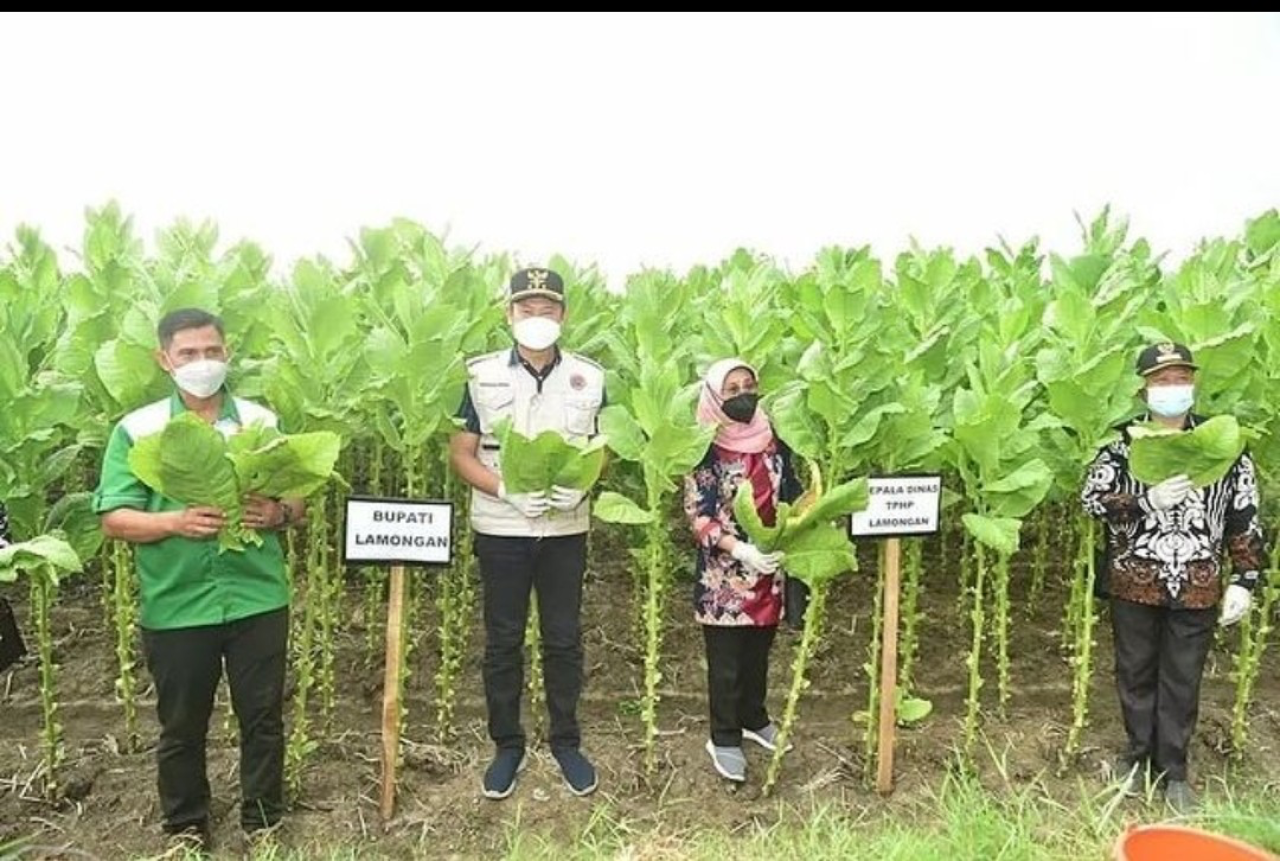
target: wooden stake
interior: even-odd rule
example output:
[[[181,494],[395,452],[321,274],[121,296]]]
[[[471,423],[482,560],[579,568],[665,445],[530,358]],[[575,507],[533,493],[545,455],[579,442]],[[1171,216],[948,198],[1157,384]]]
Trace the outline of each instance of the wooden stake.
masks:
[[[386,630],[386,647],[382,719],[382,767],[381,816],[384,824],[390,820],[395,808],[396,774],[400,735],[400,699],[401,653],[405,583],[405,568],[401,565],[394,565],[390,573],[390,589]]]
[[[882,794],[891,793],[893,786],[894,743],[896,727],[896,685],[899,620],[900,564],[900,540],[895,537],[887,539],[884,549],[885,555],[885,569],[881,661],[877,791]]]

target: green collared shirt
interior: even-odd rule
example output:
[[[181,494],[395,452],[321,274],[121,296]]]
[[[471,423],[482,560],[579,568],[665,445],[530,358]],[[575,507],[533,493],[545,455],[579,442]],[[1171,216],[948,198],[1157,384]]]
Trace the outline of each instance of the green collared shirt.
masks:
[[[217,539],[201,540],[177,536],[134,546],[141,597],[141,627],[152,630],[165,630],[226,623],[288,606],[290,594],[282,550],[276,533],[262,532],[262,546],[247,546],[243,552],[230,551],[219,553]],[[113,428],[104,456],[99,486],[94,495],[94,510],[100,514],[123,508],[152,512],[179,511],[187,506],[153,491],[133,474],[127,458],[136,439],[160,431],[169,419],[188,410],[177,392],[166,399],[132,412]],[[224,387],[220,414],[215,426],[229,435],[253,420],[276,425],[276,415],[257,404],[233,397]]]

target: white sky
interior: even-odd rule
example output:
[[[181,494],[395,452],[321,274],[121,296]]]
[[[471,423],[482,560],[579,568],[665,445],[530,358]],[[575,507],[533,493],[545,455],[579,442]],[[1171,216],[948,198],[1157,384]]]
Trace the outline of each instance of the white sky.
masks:
[[[459,16],[0,16],[0,232],[6,242],[17,222],[37,223],[54,243],[79,245],[83,208],[117,198],[147,236],[179,214],[216,219],[226,241],[246,236],[264,244],[282,263],[317,251],[345,258],[345,236],[399,214],[411,217],[463,244],[516,252],[527,263],[556,250],[581,262],[598,261],[615,283],[637,266],[712,263],[742,244],[802,266],[822,245],[871,243],[887,257],[910,240],[974,251],[1004,235],[1016,242],[1035,234],[1064,252],[1076,248],[1075,210],[1089,216],[1109,200],[1157,247],[1183,253],[1201,236],[1236,232],[1245,218],[1280,203],[1280,14],[1244,16],[1034,15],[943,16],[483,15]]]

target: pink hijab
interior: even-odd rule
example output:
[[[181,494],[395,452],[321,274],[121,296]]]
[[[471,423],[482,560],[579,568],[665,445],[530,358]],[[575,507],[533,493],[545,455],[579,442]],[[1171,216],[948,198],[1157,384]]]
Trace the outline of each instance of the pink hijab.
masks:
[[[758,378],[757,371],[750,365],[739,358],[722,359],[712,364],[705,375],[696,414],[699,423],[705,425],[715,424],[718,428],[713,444],[728,451],[745,454],[760,453],[768,447],[774,438],[769,419],[762,406],[758,406],[752,421],[746,424],[733,421],[723,411],[721,405],[723,401],[720,392],[729,373],[738,368],[745,368]]]

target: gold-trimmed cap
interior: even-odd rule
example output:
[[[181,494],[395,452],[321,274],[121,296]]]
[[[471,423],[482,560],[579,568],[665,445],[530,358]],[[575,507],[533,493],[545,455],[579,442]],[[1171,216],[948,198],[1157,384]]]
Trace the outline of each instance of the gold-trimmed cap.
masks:
[[[1171,342],[1161,342],[1147,347],[1139,355],[1136,369],[1138,374],[1144,377],[1162,369],[1170,367],[1185,367],[1197,371],[1199,366],[1194,363],[1192,353],[1186,346]]]
[[[526,268],[513,273],[509,283],[509,302],[515,302],[528,298],[539,296],[564,303],[564,283],[561,275],[553,270],[545,268]]]

